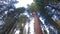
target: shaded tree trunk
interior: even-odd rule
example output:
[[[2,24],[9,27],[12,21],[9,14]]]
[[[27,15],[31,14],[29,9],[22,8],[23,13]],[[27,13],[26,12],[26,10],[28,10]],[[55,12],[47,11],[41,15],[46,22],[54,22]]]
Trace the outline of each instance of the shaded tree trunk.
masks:
[[[42,34],[41,26],[38,20],[37,14],[34,10],[33,14],[34,18],[34,22],[35,34]]]

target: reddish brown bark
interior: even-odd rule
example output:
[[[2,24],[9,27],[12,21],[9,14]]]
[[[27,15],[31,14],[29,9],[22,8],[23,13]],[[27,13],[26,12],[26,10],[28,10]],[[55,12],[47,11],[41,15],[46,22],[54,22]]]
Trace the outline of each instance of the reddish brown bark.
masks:
[[[41,26],[40,26],[37,15],[36,16],[36,12],[33,12],[34,20],[34,22],[35,34],[42,34]]]

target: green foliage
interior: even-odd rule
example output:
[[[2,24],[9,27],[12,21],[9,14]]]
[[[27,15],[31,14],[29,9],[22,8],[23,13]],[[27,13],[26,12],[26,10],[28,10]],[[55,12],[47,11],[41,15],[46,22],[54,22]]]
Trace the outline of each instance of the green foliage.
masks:
[[[47,0],[34,0],[38,9],[42,15],[43,15],[47,14],[44,8],[47,3]]]
[[[25,9],[24,7],[20,7],[14,10],[16,11],[14,12],[19,13],[24,13]]]
[[[44,8],[47,4],[57,2],[60,0],[34,0],[37,5],[37,6],[40,11],[44,10]]]
[[[48,31],[44,30],[44,34],[47,34],[47,32]]]
[[[26,28],[23,29],[23,34],[26,34]]]
[[[17,27],[22,27],[22,24],[24,20],[26,17],[25,15],[22,15],[18,18],[17,23]]]
[[[60,0],[34,0],[37,4],[42,5],[52,2],[59,2]]]
[[[59,26],[58,27],[59,32],[60,30],[60,20],[55,20],[55,21]]]
[[[31,11],[37,10],[37,7],[35,3],[32,3],[30,6],[29,5],[27,9]]]

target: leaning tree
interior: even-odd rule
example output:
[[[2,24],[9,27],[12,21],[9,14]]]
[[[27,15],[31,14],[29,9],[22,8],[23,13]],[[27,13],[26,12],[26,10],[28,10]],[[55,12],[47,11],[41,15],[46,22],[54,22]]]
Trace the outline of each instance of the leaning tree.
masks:
[[[28,6],[27,10],[31,12],[29,13],[32,13],[32,15],[34,18],[34,28],[35,34],[42,34],[41,25],[41,23],[39,23],[39,19],[37,15],[37,10],[38,10],[36,5],[37,4],[33,3],[29,6]]]

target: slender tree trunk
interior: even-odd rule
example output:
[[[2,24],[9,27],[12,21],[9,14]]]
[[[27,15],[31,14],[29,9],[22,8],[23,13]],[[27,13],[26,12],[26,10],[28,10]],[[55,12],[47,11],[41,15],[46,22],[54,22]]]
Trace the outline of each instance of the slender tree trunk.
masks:
[[[41,26],[40,25],[38,20],[37,13],[35,12],[33,12],[34,20],[34,22],[35,34],[42,34]]]

